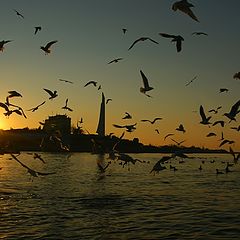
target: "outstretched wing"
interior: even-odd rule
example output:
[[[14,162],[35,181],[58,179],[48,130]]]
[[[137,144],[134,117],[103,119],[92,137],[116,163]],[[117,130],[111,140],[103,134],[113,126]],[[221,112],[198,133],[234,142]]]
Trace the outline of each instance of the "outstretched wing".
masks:
[[[203,106],[201,104],[200,109],[200,115],[202,119],[202,121],[206,120],[206,116],[204,112]]]
[[[230,114],[235,115],[240,112],[238,110],[238,109],[240,106],[240,100],[237,102],[231,107]]]
[[[161,37],[170,38],[175,38],[177,36],[173,35],[172,35],[164,33],[159,33],[159,35],[163,36]]]
[[[143,81],[144,87],[144,88],[148,89],[149,87],[148,79],[147,78],[144,73],[140,70],[141,76]]]
[[[114,127],[119,128],[125,128],[125,126],[121,126],[116,124],[113,124]]]
[[[54,44],[58,42],[59,41],[56,40],[52,41],[46,44],[45,48],[48,49]]]
[[[53,96],[54,95],[52,91],[48,89],[44,89],[46,88],[43,89],[51,96]]]
[[[132,47],[133,48],[134,45],[142,39],[140,38],[136,40],[132,43],[132,44],[128,49],[129,51]]]

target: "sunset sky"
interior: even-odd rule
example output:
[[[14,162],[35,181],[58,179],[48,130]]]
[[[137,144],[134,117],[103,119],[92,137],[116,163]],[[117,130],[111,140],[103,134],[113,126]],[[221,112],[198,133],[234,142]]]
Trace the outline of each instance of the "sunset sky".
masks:
[[[192,10],[201,22],[196,22],[187,15],[179,11],[174,12],[171,8],[175,1],[165,0],[68,0],[35,1],[25,0],[10,0],[1,2],[0,15],[0,40],[11,40],[0,54],[1,78],[0,101],[4,102],[9,90],[18,91],[24,97],[11,99],[11,103],[22,106],[28,118],[13,114],[8,118],[4,115],[4,109],[0,108],[0,128],[39,128],[39,122],[54,114],[66,114],[71,117],[74,127],[81,116],[84,120],[83,127],[92,133],[96,133],[102,90],[107,98],[113,98],[106,106],[106,132],[119,136],[123,130],[115,128],[111,124],[123,125],[137,123],[136,131],[125,134],[125,138],[139,138],[141,143],[157,145],[173,144],[170,138],[164,141],[164,136],[169,133],[174,133],[173,139],[178,141],[187,140],[183,145],[215,148],[219,147],[222,131],[226,139],[234,140],[233,149],[240,151],[240,133],[230,128],[239,126],[240,113],[237,117],[238,122],[230,122],[223,114],[230,111],[232,105],[240,99],[240,80],[233,79],[233,75],[240,70],[239,60],[240,26],[240,0],[223,1],[213,0],[189,1],[195,6]],[[204,107],[207,116],[213,115],[211,121],[223,120],[227,123],[223,129],[220,125],[210,127],[199,124],[201,120],[199,113],[200,104]],[[170,39],[160,37],[159,32],[182,36],[184,40],[181,52],[177,53],[175,45]],[[152,99],[139,92],[142,82],[140,70],[148,77],[149,83],[154,89],[150,93]],[[40,47],[53,40],[59,41],[51,47],[52,53],[46,56]],[[149,37],[158,42],[158,44],[148,41],[138,43],[128,51],[131,44],[140,37]],[[43,88],[58,91],[59,96],[51,101]],[[156,117],[164,118],[153,125],[141,121],[141,119],[152,119]],[[90,80],[96,81],[103,88],[99,90],[93,86],[83,87]],[[26,111],[44,101],[47,103],[34,112]],[[73,109],[73,113],[61,109],[69,98],[68,106]],[[175,131],[179,124],[185,125],[186,133]],[[134,118],[129,120],[122,120],[125,112],[129,112]],[[208,113],[208,110],[222,106],[218,114]],[[34,36],[34,26],[41,26],[42,30]],[[107,64],[115,58],[124,58],[117,63]],[[209,35],[191,35],[197,31],[205,32]],[[216,137],[205,137],[210,132],[217,133]],[[64,79],[74,82],[74,85],[57,80]],[[228,92],[219,93],[219,88],[228,88]],[[184,85],[196,76],[198,77],[188,86]],[[24,15],[24,19],[17,15],[14,9]],[[123,33],[122,28],[127,28],[127,33]],[[229,145],[224,145],[223,149],[229,149]],[[159,129],[159,135],[154,129]]]

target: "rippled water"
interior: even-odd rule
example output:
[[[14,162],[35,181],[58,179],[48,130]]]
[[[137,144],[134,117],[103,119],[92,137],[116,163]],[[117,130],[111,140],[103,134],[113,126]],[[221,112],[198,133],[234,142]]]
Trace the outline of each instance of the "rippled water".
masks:
[[[230,168],[234,171],[221,175],[216,175],[215,168],[224,170],[227,161],[232,162],[232,157],[228,155],[190,155],[195,159],[188,159],[183,163],[179,163],[179,160],[174,160],[170,163],[177,167],[178,171],[169,171],[169,163],[165,164],[167,169],[155,175],[149,173],[153,166],[163,155],[159,154],[129,154],[147,163],[138,162],[129,168],[120,166],[118,162],[112,162],[104,174],[99,172],[96,162],[101,161],[106,164],[108,160],[88,153],[74,153],[69,156],[61,154],[40,153],[47,164],[41,163],[28,153],[22,153],[18,158],[28,166],[38,171],[47,172],[57,171],[55,175],[40,176],[31,180],[25,169],[16,161],[9,159],[10,155],[0,156],[0,212],[0,239],[136,239],[217,239],[240,239],[240,186],[240,163]],[[202,165],[202,172],[198,169]],[[209,162],[215,160],[214,164]]]

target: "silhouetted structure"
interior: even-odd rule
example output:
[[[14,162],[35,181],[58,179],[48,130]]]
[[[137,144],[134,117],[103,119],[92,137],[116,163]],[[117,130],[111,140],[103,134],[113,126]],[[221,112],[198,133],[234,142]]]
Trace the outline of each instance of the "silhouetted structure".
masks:
[[[104,137],[105,135],[105,97],[103,93],[102,94],[102,100],[100,110],[99,120],[97,129],[96,133],[97,131],[98,135]]]

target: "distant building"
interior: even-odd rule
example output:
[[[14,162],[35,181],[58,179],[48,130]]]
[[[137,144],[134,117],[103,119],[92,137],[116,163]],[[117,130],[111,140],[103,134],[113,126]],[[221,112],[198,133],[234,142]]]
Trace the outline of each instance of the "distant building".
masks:
[[[97,129],[96,133],[97,132],[99,136],[104,137],[105,135],[105,97],[103,93],[102,94],[102,100],[100,108],[100,112],[98,125]]]
[[[67,135],[71,133],[71,118],[65,115],[56,115],[54,116],[49,116],[49,118],[45,120],[43,127],[43,130],[48,133],[51,133],[55,131],[60,131],[62,135]]]

